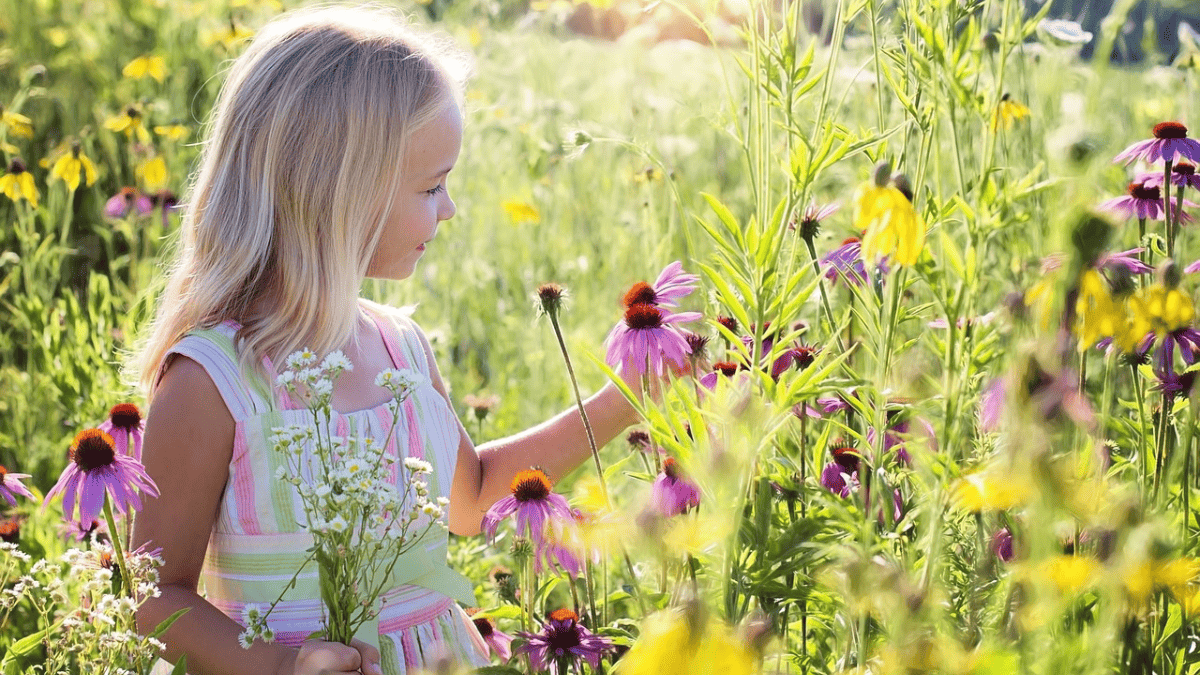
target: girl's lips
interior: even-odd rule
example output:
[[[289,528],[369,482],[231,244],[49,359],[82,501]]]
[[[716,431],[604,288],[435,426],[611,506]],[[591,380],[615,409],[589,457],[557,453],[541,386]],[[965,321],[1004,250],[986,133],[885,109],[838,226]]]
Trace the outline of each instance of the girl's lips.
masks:
[[[417,247],[418,252],[419,251],[425,251],[426,247],[425,244],[422,244]]]

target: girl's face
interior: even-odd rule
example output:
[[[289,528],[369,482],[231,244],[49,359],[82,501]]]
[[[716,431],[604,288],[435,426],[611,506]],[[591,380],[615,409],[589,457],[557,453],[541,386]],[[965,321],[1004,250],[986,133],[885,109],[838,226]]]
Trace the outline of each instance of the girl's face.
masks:
[[[396,194],[377,247],[368,266],[367,277],[379,279],[403,279],[411,276],[428,243],[436,236],[439,222],[450,218],[455,214],[456,208],[447,191],[447,176],[458,158],[462,137],[462,120],[456,104],[450,103],[433,119],[413,135],[408,145],[400,188]]]

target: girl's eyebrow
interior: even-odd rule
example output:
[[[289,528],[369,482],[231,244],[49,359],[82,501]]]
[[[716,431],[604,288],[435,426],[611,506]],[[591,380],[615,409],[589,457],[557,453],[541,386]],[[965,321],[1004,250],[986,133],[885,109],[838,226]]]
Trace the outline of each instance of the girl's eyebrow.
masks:
[[[439,178],[449,173],[453,169],[453,165],[452,165],[436,173],[431,175],[430,178]]]

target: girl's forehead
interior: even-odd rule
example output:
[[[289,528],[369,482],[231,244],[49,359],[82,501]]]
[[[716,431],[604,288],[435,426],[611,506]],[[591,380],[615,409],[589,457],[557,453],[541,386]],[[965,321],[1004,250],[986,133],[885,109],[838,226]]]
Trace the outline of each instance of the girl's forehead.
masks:
[[[450,102],[428,122],[415,131],[408,145],[408,150],[406,159],[409,172],[417,179],[430,178],[448,172],[457,160],[460,151],[462,138],[462,118],[457,106]]]

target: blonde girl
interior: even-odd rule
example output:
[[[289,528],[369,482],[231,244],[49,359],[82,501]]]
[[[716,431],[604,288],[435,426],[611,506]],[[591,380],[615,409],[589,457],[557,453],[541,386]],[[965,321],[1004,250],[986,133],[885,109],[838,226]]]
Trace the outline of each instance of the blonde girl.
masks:
[[[347,646],[305,638],[320,626],[319,594],[289,594],[272,615],[275,643],[238,644],[246,606],[271,602],[304,558],[303,515],[293,486],[273,479],[277,460],[266,439],[272,426],[305,422],[308,414],[272,383],[285,356],[305,346],[322,353],[340,348],[354,366],[337,381],[331,403],[347,432],[387,438],[389,392],[373,384],[375,375],[384,368],[412,368],[430,377],[405,405],[387,452],[420,456],[434,465],[433,496],[449,496],[449,530],[460,535],[478,534],[482,515],[502,495],[516,472],[538,464],[551,476],[561,477],[588,457],[581,417],[571,410],[525,432],[476,449],[454,413],[429,345],[419,327],[395,311],[359,298],[363,278],[402,280],[412,274],[427,246],[435,246],[439,224],[456,213],[446,183],[460,151],[463,124],[458,103],[462,60],[443,44],[415,32],[400,18],[380,8],[323,7],[285,15],[266,26],[233,65],[217,100],[199,167],[187,199],[180,249],[136,365],[150,404],[142,458],[162,494],[137,514],[132,544],[162,547],[161,596],[145,603],[136,617],[143,632],[181,608],[191,608],[164,636],[170,662],[186,654],[188,672],[204,675],[278,675],[361,672],[365,675],[404,673],[446,657],[469,665],[484,663],[481,639],[453,596],[455,585],[412,578],[383,593],[376,633]],[[607,443],[636,418],[617,388],[607,386],[586,403],[598,441]],[[449,578],[444,537],[429,548],[443,579]]]

